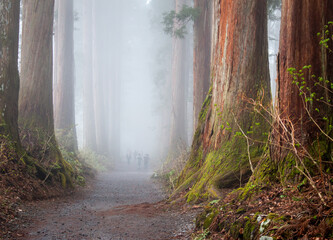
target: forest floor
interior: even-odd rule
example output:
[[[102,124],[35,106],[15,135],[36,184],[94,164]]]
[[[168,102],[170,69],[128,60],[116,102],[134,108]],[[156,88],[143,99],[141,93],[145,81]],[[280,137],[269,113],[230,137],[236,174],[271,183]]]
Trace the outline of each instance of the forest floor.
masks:
[[[198,209],[187,208],[183,205],[170,205],[165,199],[166,196],[161,185],[151,179],[152,172],[139,171],[135,169],[127,170],[123,167],[116,171],[99,174],[95,179],[91,181],[87,187],[69,196],[60,198],[41,201],[35,201],[28,203],[21,210],[22,221],[18,228],[16,235],[17,239],[122,239],[135,240],[144,239],[190,239],[189,235],[194,227],[194,219],[198,212]]]

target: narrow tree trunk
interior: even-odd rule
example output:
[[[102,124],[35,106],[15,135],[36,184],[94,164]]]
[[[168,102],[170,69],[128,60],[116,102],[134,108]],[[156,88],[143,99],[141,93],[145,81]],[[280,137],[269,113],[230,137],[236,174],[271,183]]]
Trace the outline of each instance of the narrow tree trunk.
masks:
[[[106,36],[105,32],[101,31],[101,27],[104,23],[103,5],[101,1],[93,1],[93,67],[93,84],[94,106],[95,121],[96,137],[96,148],[98,153],[105,155],[108,153],[108,137],[109,133],[107,124],[109,123],[109,115],[105,111],[107,108],[106,96],[105,95],[107,88],[109,77],[106,73],[107,60],[104,56],[104,44],[107,44]]]
[[[172,93],[171,134],[171,141],[170,145],[171,149],[171,152],[175,152],[180,145],[187,146],[187,102],[186,90],[189,73],[188,71],[187,64],[188,59],[186,59],[187,43],[186,39],[181,39],[177,37],[173,37],[173,43],[172,74],[171,78],[172,84]],[[175,8],[176,12],[179,12],[184,4],[187,4],[187,0],[176,0]]]
[[[195,20],[194,25],[194,53],[193,55],[194,59],[193,100],[193,109],[194,125],[194,129],[197,127],[199,114],[201,110],[202,105],[207,94],[210,86],[210,68],[211,48],[212,20],[212,14],[213,2],[210,0],[194,0],[194,7],[200,9],[200,16]]]
[[[120,141],[121,133],[120,135],[121,123],[121,85],[122,63],[123,59],[122,55],[122,51],[124,51],[122,42],[124,41],[123,36],[122,29],[124,10],[124,3],[114,0],[110,1],[112,10],[110,18],[111,22],[117,22],[118,24],[114,26],[113,31],[108,33],[108,37],[109,41],[113,43],[109,48],[111,49],[111,54],[109,54],[109,66],[107,67],[109,80],[108,79],[109,85],[110,93],[105,95],[106,99],[104,100],[110,102],[108,110],[110,114],[109,117],[109,122],[108,126],[110,130],[109,139],[109,154],[117,163],[120,159]]]
[[[326,131],[327,122],[322,118],[332,116],[332,111],[328,111],[327,106],[317,99],[323,98],[324,101],[333,101],[333,95],[329,93],[319,86],[315,86],[315,82],[318,81],[318,77],[322,77],[326,80],[332,81],[333,64],[332,53],[330,53],[319,44],[320,39],[317,35],[318,32],[322,32],[324,25],[333,20],[333,2],[328,0],[308,0],[302,1],[282,0],[282,13],[278,64],[277,95],[277,108],[281,119],[289,119],[295,129],[295,138],[302,144],[306,145],[313,142],[318,137],[319,129],[314,123],[315,120],[321,128]],[[277,149],[277,157],[281,159],[286,155],[288,151],[283,150],[285,144],[281,133],[283,132],[281,128],[279,133],[274,133],[281,148]],[[295,80],[292,75],[288,72],[288,68],[294,68],[298,71],[303,70],[304,75]],[[304,100],[304,96],[310,97],[312,92],[316,94],[312,101],[307,103]],[[304,85],[303,91],[306,93],[301,96],[299,88]],[[309,70],[301,69],[307,65],[312,65]],[[330,34],[332,34],[333,26],[329,26]],[[310,120],[307,110],[314,119]],[[285,124],[289,126],[286,121]]]
[[[55,64],[57,68],[55,91],[55,126],[57,130],[57,136],[61,144],[69,151],[73,152],[77,151],[77,143],[75,123],[74,85],[74,43],[73,39],[74,23],[73,0],[58,1],[57,18],[57,30],[55,34],[57,39],[58,45],[55,53],[56,55],[56,60]]]
[[[59,6],[59,1],[62,1],[60,0],[55,0],[54,7],[55,11],[54,16],[54,20],[53,33],[54,31],[53,40],[53,51],[55,54],[53,54],[53,62],[56,63],[57,61],[57,55],[56,53],[58,52],[58,40],[59,36],[58,31],[58,22],[57,17],[58,13],[57,13]],[[53,64],[53,105],[55,105],[55,99],[56,93],[55,95],[56,84],[57,86],[56,82],[58,78],[57,76],[58,68],[57,64]],[[55,113],[55,108],[54,110],[54,115]]]
[[[0,27],[1,31],[0,42],[0,83],[0,133],[3,135],[8,135],[15,142],[19,148],[20,145],[17,120],[18,118],[18,101],[19,85],[18,62],[18,50],[19,28],[19,24],[20,0],[2,0],[0,3]]]
[[[93,86],[93,61],[92,49],[93,45],[92,38],[93,29],[92,22],[92,0],[85,0],[84,5],[84,15],[83,19],[84,23],[84,32],[83,37],[85,53],[85,65],[84,71],[85,71],[83,87],[83,103],[84,107],[83,114],[83,120],[84,142],[84,146],[89,149],[96,151],[96,139],[95,116],[94,109]]]

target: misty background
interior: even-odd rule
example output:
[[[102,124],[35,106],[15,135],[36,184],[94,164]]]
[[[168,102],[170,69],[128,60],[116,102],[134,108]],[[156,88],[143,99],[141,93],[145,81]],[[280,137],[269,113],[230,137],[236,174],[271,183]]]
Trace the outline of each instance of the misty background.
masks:
[[[163,161],[168,152],[170,126],[171,104],[172,97],[171,86],[172,37],[164,33],[162,22],[164,13],[174,9],[174,1],[170,0],[97,0],[92,2],[91,28],[95,35],[93,42],[96,52],[92,59],[96,62],[92,64],[100,79],[100,91],[103,95],[103,120],[104,132],[107,136],[104,144],[109,150],[103,149],[106,155],[108,151],[113,158],[120,158],[124,161],[126,153],[136,151],[150,154],[152,161],[159,163]],[[87,11],[84,7],[84,0],[74,0],[75,20],[74,24],[75,84],[76,125],[78,144],[80,149],[86,148],[84,126],[84,100],[85,96],[84,87],[84,79],[87,74],[86,58],[89,50],[85,47],[84,36],[87,25]],[[275,9],[273,17],[269,17],[268,26],[270,72],[273,100],[275,95],[276,59],[279,43],[280,9]],[[189,68],[189,83],[187,87],[187,109],[188,135],[187,148],[191,143],[193,132],[193,50],[187,60],[191,64]],[[193,39],[192,23],[189,24],[188,38]],[[189,43],[192,50],[193,48],[193,40]]]

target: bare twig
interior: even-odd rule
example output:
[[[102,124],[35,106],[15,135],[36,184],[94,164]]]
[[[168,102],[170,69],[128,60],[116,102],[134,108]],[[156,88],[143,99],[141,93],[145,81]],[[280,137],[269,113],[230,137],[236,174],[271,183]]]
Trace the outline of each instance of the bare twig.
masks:
[[[250,149],[250,145],[249,138],[244,132],[238,123],[236,118],[233,112],[232,112],[234,119],[235,122],[242,134],[245,138],[247,143],[247,150],[248,158],[250,166],[252,173],[254,172],[253,165],[251,160]]]

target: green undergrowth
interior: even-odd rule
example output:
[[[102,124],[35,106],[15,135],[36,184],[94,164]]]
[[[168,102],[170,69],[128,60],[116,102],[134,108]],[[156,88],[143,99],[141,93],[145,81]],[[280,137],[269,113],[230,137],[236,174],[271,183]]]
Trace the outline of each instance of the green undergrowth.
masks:
[[[60,153],[55,154],[52,159],[52,163],[40,163],[36,157],[31,157],[27,155],[23,156],[21,159],[27,167],[28,172],[33,175],[40,179],[44,183],[48,183],[50,184],[60,182],[63,188],[73,188],[74,186],[75,177],[76,173],[72,165],[61,155],[60,150],[56,150]]]
[[[85,162],[86,164],[95,170],[99,172],[104,172],[110,170],[111,170],[114,168],[114,164],[113,160],[108,157],[105,156],[97,153],[96,152],[86,148],[79,151],[78,156],[78,158]]]
[[[332,172],[332,164],[330,143],[327,141],[320,141],[319,143],[316,141],[308,146],[308,151],[315,159],[321,159],[322,162],[316,161],[317,163],[307,157],[302,159],[304,165],[300,164],[298,158],[292,152],[287,152],[285,156],[277,162],[271,159],[268,147],[265,151],[258,165],[248,183],[243,187],[238,189],[240,201],[249,198],[250,198],[262,188],[269,187],[275,184],[280,184],[284,188],[289,185],[295,185],[301,188],[305,185],[309,185],[308,178],[303,173],[306,169],[309,173],[311,178],[321,175],[322,176],[326,175],[325,180]]]
[[[30,175],[35,176],[42,181],[43,184],[56,185],[61,185],[63,189],[71,189],[75,187],[75,185],[85,185],[85,175],[92,175],[91,168],[77,156],[77,153],[69,151],[62,141],[59,145],[55,139],[55,135],[49,134],[44,129],[31,129],[27,128],[27,125],[22,124],[20,130],[20,136],[22,144],[22,154],[21,161],[25,164]]]
[[[182,144],[178,146],[178,151],[176,152],[169,152],[161,167],[154,173],[153,178],[157,179],[162,182],[167,192],[171,192],[175,190],[175,187],[177,183],[177,180],[181,172],[185,165],[189,155],[189,152],[186,146]]]
[[[80,155],[74,152],[69,152],[63,148],[60,148],[63,157],[66,162],[71,166],[72,172],[73,172],[72,177],[76,185],[84,186],[86,182],[86,178],[89,177],[93,177],[95,173],[95,170],[87,163],[85,158],[80,157]],[[62,176],[62,181],[64,184],[64,179]]]
[[[271,214],[267,215],[259,212],[249,215],[243,215],[243,209],[236,211],[226,206],[217,206],[205,209],[196,219],[196,227],[197,229],[201,228],[205,230],[202,231],[211,233],[216,232],[223,232],[224,236],[228,236],[228,239],[239,239],[248,240],[259,239],[261,235],[262,237],[267,234],[266,230],[275,222],[281,222],[284,217],[281,217],[275,214]],[[224,210],[235,211],[232,215],[228,214],[228,217],[217,219],[220,212],[226,211]],[[208,234],[205,239],[210,239]],[[272,237],[267,239],[273,239]]]
[[[76,153],[67,151],[60,147],[59,153],[54,162],[48,165],[39,163],[38,159],[34,158],[30,156],[26,153],[20,158],[21,162],[27,167],[27,171],[30,175],[35,176],[44,182],[50,184],[59,182],[64,189],[69,188],[73,188],[76,184],[81,186],[85,185],[86,179],[87,176],[92,177],[94,173],[93,169],[87,164],[86,164],[84,160],[79,158]]]
[[[62,152],[65,151],[70,152],[77,151],[77,141],[76,137],[75,126],[70,128],[64,129],[55,129],[55,134],[58,144],[62,150]]]
[[[205,234],[207,240],[214,234],[222,237],[229,237],[232,239],[294,239],[295,236],[301,236],[305,235],[329,238],[333,237],[331,233],[333,229],[333,202],[330,194],[326,195],[324,194],[329,188],[323,189],[321,174],[320,170],[308,159],[304,159],[305,166],[299,166],[299,170],[309,169],[310,173],[317,185],[317,189],[322,193],[327,205],[326,207],[323,206],[317,193],[309,183],[308,179],[296,168],[297,157],[290,152],[278,162],[272,161],[270,157],[268,147],[262,153],[262,155],[253,174],[248,181],[243,187],[237,188],[219,201],[206,205],[203,212],[196,219],[196,237]],[[320,152],[322,153],[321,158],[325,159],[325,150],[330,148],[321,142],[321,150],[315,149],[315,143],[309,147],[310,151],[314,154]],[[330,164],[322,163],[322,169],[328,178],[332,177]],[[320,204],[323,208],[317,208]],[[325,209],[323,214],[321,209]]]

